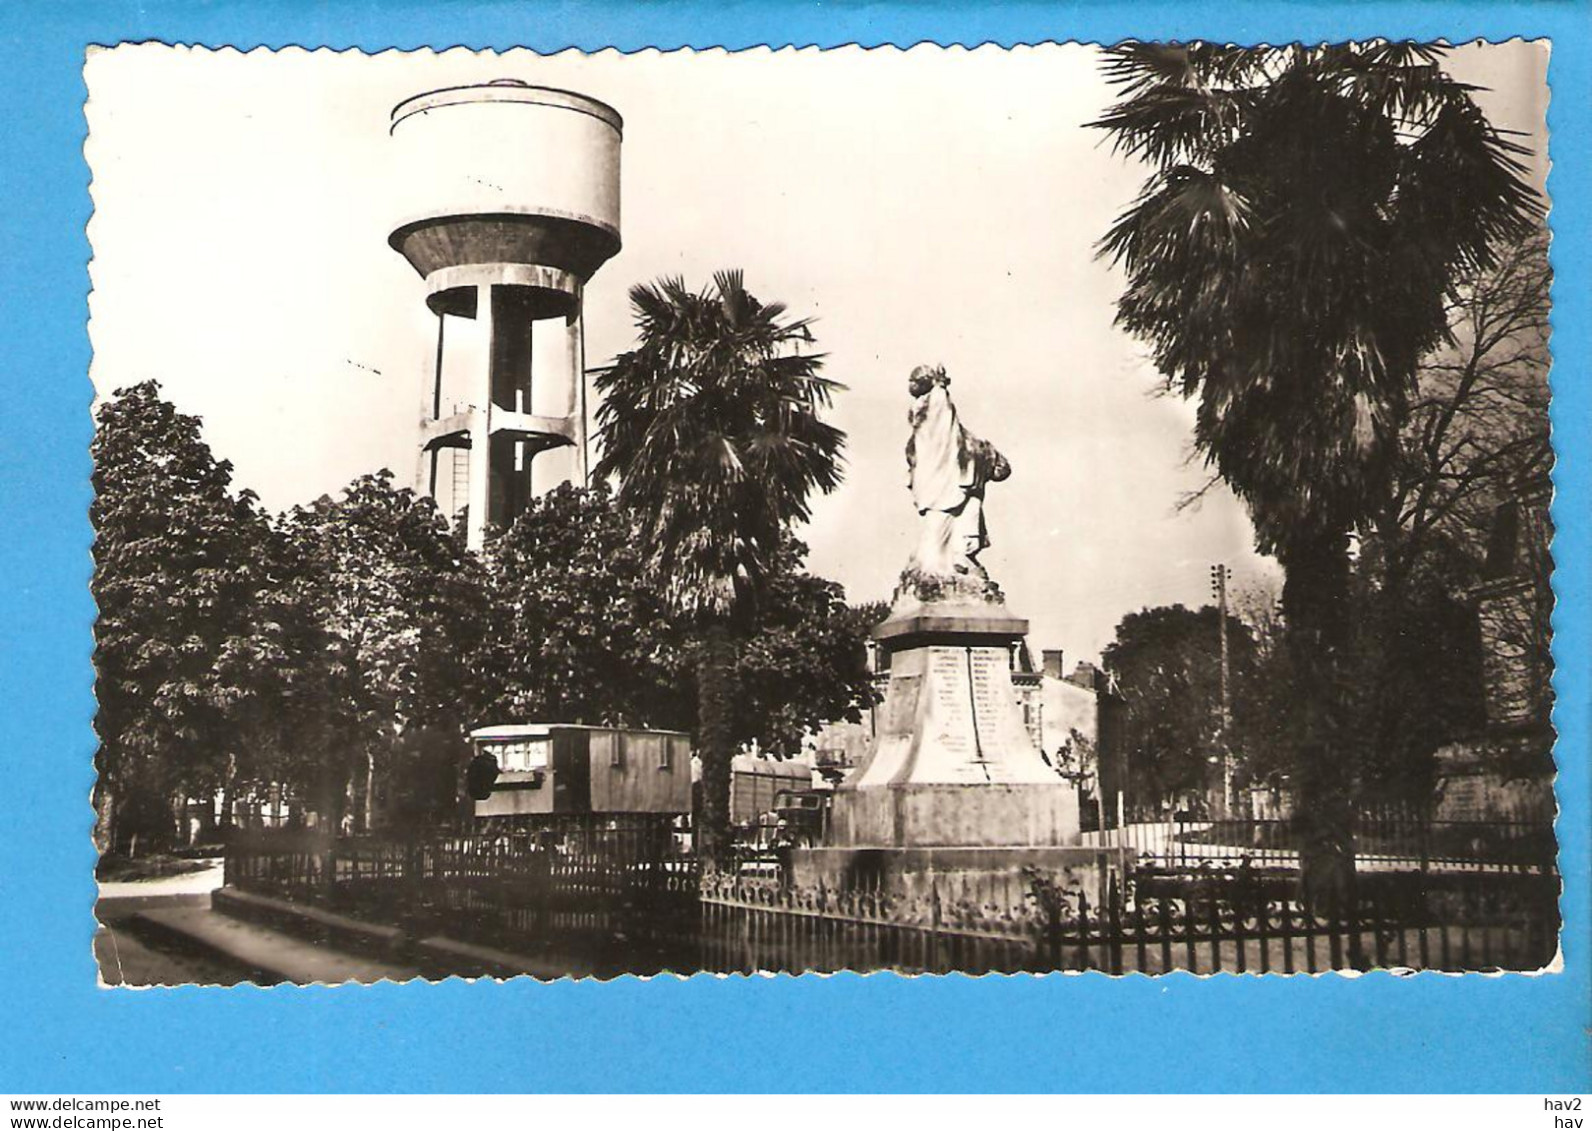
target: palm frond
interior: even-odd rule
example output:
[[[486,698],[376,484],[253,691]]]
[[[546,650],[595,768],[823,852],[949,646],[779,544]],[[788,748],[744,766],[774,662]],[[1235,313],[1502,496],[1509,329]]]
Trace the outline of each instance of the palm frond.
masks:
[[[676,278],[632,289],[638,343],[594,382],[602,398],[596,415],[603,454],[595,475],[618,480],[618,499],[637,514],[653,568],[662,576],[671,599],[683,610],[725,615],[756,590],[792,524],[806,520],[812,491],[831,492],[840,483],[844,435],[819,417],[841,385],[820,374],[824,356],[801,351],[812,339],[809,319],[787,319],[784,304],[761,302],[747,290],[742,271],[717,272],[708,288],[692,293]]]
[[[1115,148],[1152,165],[1142,191],[1100,239],[1097,251],[1126,272],[1116,322],[1145,342],[1170,389],[1199,398],[1195,442],[1251,510],[1264,543],[1295,526],[1344,529],[1363,515],[1386,484],[1419,358],[1448,336],[1445,301],[1458,280],[1483,269],[1538,221],[1541,206],[1524,182],[1519,141],[1492,128],[1464,85],[1442,71],[1443,49],[1422,43],[1374,43],[1254,48],[1130,43],[1107,50],[1102,71],[1122,97],[1094,125],[1109,132]]]

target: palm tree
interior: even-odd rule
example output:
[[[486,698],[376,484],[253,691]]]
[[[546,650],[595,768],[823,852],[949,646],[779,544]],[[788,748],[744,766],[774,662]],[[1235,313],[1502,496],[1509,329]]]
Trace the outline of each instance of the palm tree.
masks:
[[[1516,159],[1526,151],[1490,125],[1464,85],[1441,71],[1441,48],[1391,43],[1253,48],[1127,43],[1106,51],[1106,75],[1123,97],[1094,125],[1110,132],[1116,149],[1152,167],[1141,194],[1104,237],[1100,252],[1125,268],[1128,285],[1118,301],[1117,323],[1147,343],[1168,387],[1197,401],[1196,445],[1252,513],[1260,550],[1275,554],[1285,570],[1284,607],[1300,693],[1296,697],[1306,882],[1319,906],[1347,897],[1353,874],[1350,820],[1355,742],[1334,694],[1351,637],[1347,614],[1351,538],[1379,512],[1387,495],[1419,361],[1450,336],[1444,305],[1460,280],[1492,265],[1499,247],[1525,237],[1539,207]]]
[[[633,288],[630,295],[640,341],[594,382],[603,399],[597,414],[602,452],[596,475],[618,478],[617,499],[635,514],[647,560],[671,604],[697,626],[698,745],[703,767],[702,807],[698,815],[700,849],[710,868],[723,861],[728,841],[734,646],[749,621],[790,526],[808,519],[808,499],[815,488],[827,494],[839,484],[844,433],[819,418],[839,385],[819,375],[823,357],[805,350],[812,341],[808,320],[786,319],[783,304],[763,303],[747,292],[741,271],[725,271],[697,294],[676,277]]]

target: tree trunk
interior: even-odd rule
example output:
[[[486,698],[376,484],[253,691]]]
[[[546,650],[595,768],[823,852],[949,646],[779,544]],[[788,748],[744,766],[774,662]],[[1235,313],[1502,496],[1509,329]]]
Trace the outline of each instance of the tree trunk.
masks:
[[[698,665],[698,744],[702,767],[701,806],[696,815],[696,836],[700,858],[706,871],[719,871],[730,865],[730,806],[731,764],[734,753],[732,714],[734,691],[734,638],[727,623],[719,622],[708,627],[704,635]]]
[[[219,824],[216,813],[216,801],[214,791],[194,800],[202,803],[199,812],[199,825],[196,836],[199,842],[207,844],[214,843]],[[225,822],[230,791],[223,790],[223,807],[221,820]]]
[[[176,848],[192,846],[194,839],[194,831],[188,808],[188,798],[184,792],[180,791],[167,796],[167,811],[170,815],[167,830],[168,838],[161,848]]]
[[[222,808],[217,825],[217,829],[223,838],[230,838],[236,820],[237,774],[237,759],[235,754],[229,753],[227,757],[222,794]],[[254,799],[251,790],[250,801]],[[213,794],[210,803],[214,804]]]
[[[313,807],[316,813],[317,828],[334,836],[340,831],[343,809],[347,794],[348,778],[346,763],[341,757],[336,738],[325,753],[325,761],[320,770],[317,793]]]
[[[1280,550],[1285,573],[1283,607],[1287,622],[1287,642],[1294,680],[1294,732],[1297,742],[1297,821],[1300,833],[1302,895],[1313,913],[1334,918],[1351,913],[1355,903],[1353,808],[1357,778],[1357,743],[1350,731],[1352,717],[1344,671],[1350,639],[1348,535],[1342,529],[1298,536]]]
[[[94,799],[96,815],[93,831],[93,841],[101,858],[113,853],[116,847],[116,836],[118,831],[117,812],[117,798],[115,792],[106,781],[102,773],[94,788]]]
[[[363,833],[368,834],[373,830],[375,822],[375,795],[376,765],[374,747],[366,749],[365,757],[364,794],[362,812]]]

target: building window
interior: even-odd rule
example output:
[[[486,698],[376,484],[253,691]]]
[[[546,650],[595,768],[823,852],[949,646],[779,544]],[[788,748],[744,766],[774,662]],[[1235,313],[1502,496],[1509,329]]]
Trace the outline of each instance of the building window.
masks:
[[[625,766],[625,736],[623,731],[612,733],[610,746],[611,754],[610,764],[612,768],[623,770]]]
[[[662,771],[672,771],[672,761],[673,743],[671,738],[667,736],[660,736],[659,740],[660,746],[658,769]]]

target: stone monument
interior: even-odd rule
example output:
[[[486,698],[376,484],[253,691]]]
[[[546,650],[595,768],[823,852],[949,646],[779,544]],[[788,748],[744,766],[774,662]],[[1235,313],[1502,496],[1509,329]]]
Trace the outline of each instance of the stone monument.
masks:
[[[832,843],[842,845],[951,846],[1063,845],[1077,842],[1077,793],[1044,760],[1024,725],[1010,678],[1013,654],[1028,630],[1027,621],[1009,613],[1000,590],[977,559],[990,542],[983,507],[986,486],[1009,478],[1010,464],[991,444],[973,435],[960,421],[943,368],[919,366],[909,379],[908,487],[920,519],[919,538],[895,592],[891,613],[873,632],[890,678],[870,756],[837,794],[832,814]]]
[[[908,487],[920,519],[919,538],[895,592],[890,615],[872,632],[889,679],[870,750],[854,774],[835,791],[824,847],[796,853],[792,871],[798,883],[845,887],[864,882],[912,892],[934,877],[954,873],[1013,874],[1027,865],[1103,880],[1106,850],[1080,848],[1077,791],[1047,763],[1025,727],[1011,678],[1014,655],[1028,629],[1027,621],[1008,611],[1003,595],[977,559],[990,542],[983,506],[986,487],[1010,477],[1010,464],[991,444],[973,435],[960,421],[943,368],[919,366],[910,377]]]

